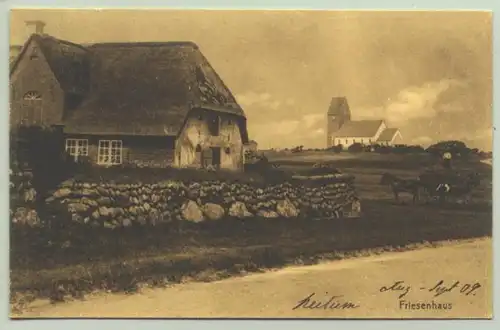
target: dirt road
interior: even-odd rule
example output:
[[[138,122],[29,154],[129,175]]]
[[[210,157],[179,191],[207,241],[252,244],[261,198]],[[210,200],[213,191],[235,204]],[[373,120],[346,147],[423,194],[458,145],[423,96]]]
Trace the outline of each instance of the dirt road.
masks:
[[[313,266],[288,268],[283,270],[209,283],[187,283],[164,289],[146,290],[139,294],[127,296],[110,294],[90,297],[85,301],[77,301],[55,305],[41,304],[21,316],[26,317],[212,317],[223,318],[227,317],[306,318],[344,318],[349,317],[372,318],[408,318],[492,317],[492,281],[491,277],[492,245],[488,238],[436,248],[432,248],[326,263]]]

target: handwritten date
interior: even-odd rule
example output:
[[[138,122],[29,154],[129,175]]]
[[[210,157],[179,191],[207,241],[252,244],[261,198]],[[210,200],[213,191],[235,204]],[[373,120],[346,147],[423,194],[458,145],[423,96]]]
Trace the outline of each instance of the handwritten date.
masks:
[[[481,287],[480,283],[463,283],[456,281],[450,284],[446,284],[444,280],[440,280],[434,285],[428,288],[424,287],[418,288],[422,291],[428,291],[436,297],[452,292],[457,292],[462,295],[467,296],[474,296]],[[411,293],[412,287],[403,281],[396,281],[388,286],[383,286],[378,290],[381,292],[394,292],[398,293],[399,300],[400,299]]]

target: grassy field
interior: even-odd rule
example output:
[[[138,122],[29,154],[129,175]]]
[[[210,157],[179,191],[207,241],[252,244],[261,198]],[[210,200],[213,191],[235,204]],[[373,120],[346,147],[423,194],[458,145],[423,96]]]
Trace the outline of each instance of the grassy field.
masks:
[[[318,162],[327,162],[332,164],[343,172],[354,175],[356,179],[356,187],[362,200],[372,200],[385,201],[394,199],[389,187],[384,187],[379,184],[381,176],[386,171],[401,178],[410,179],[416,179],[423,170],[439,166],[436,159],[426,154],[411,154],[405,155],[366,153],[355,154],[346,152],[340,154],[324,151],[312,151],[300,153],[278,152],[266,152],[265,154],[272,163],[279,164],[281,169],[298,173]],[[482,205],[490,207],[492,198],[492,167],[482,162],[478,159],[470,159],[468,160],[458,160],[454,161],[454,168],[462,170],[470,170],[480,173],[483,179],[480,186],[473,193],[472,208]],[[409,201],[412,196],[406,196]]]
[[[477,162],[462,162],[456,166],[481,172],[485,179],[477,190],[472,205],[453,205],[439,208],[433,205],[396,204],[388,188],[379,185],[380,176],[385,170],[402,177],[416,177],[423,168],[433,165],[433,160],[424,156],[368,155],[326,155],[319,153],[269,155],[270,160],[279,164],[286,170],[299,172],[317,161],[328,159],[344,172],[355,174],[356,187],[362,200],[363,215],[360,219],[314,220],[269,219],[227,220],[196,225],[186,224],[183,228],[168,226],[149,228],[125,228],[118,230],[99,230],[91,228],[65,229],[59,232],[48,229],[11,232],[11,303],[21,309],[25,303],[37,298],[47,298],[57,301],[99,290],[135,292],[144,284],[162,286],[191,280],[207,281],[294,264],[312,264],[320,261],[409,249],[444,241],[489,236],[492,230],[491,187],[491,166]]]

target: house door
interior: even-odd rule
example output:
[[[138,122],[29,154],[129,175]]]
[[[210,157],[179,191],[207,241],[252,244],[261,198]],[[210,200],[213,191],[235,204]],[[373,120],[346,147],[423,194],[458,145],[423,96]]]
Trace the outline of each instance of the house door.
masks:
[[[221,162],[221,148],[219,147],[214,147],[213,149],[212,147],[212,152],[213,156],[212,161],[212,165],[216,167],[216,168],[220,168]]]
[[[204,168],[208,167],[209,166],[213,166],[217,168],[219,168],[221,163],[221,148],[217,147],[211,147],[213,148],[208,148],[203,150],[202,157],[202,164]]]
[[[207,148],[202,151],[201,159],[202,163],[202,167],[206,168],[211,165],[212,165],[213,151],[211,148]]]

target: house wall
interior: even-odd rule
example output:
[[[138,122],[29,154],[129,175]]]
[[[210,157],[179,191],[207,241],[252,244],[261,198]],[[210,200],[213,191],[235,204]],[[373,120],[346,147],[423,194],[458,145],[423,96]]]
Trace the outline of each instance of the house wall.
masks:
[[[392,140],[380,144],[382,144],[388,146],[396,145],[398,144],[402,144],[403,142],[402,136],[401,136],[400,132],[397,132],[394,136]]]
[[[259,149],[258,148],[256,143],[250,143],[243,145],[243,147],[244,151],[250,151],[255,152]]]
[[[341,144],[344,148],[348,148],[350,146],[355,143],[360,143],[366,145],[376,143],[377,140],[381,134],[386,128],[386,125],[383,121],[382,123],[373,137],[343,137],[339,138],[335,137],[330,137],[329,142],[331,145],[329,146],[333,146]]]
[[[401,144],[403,143],[403,139],[400,133],[398,132],[395,136],[393,140],[390,142],[393,144]]]
[[[376,142],[376,140],[375,136],[371,137],[350,137],[334,138],[333,141],[333,145],[337,145],[341,144],[344,148],[348,148],[350,146],[355,143],[360,143],[366,145],[371,144]]]
[[[27,46],[27,48],[10,77],[10,124],[16,126],[20,124],[26,116],[29,109],[34,112],[34,116],[26,123],[29,125],[50,125],[60,123],[62,119],[64,100],[64,94],[46,59],[40,49],[35,41],[31,41]],[[42,95],[42,100],[35,102],[28,102],[23,99],[24,95],[30,91],[34,91]],[[38,58],[31,59],[30,57],[35,49]]]
[[[174,165],[180,167],[202,167],[202,153],[210,148],[216,147],[221,148],[220,155],[220,168],[232,170],[241,170],[243,167],[243,146],[240,129],[237,123],[237,117],[223,114],[206,111],[193,111],[187,120],[183,129],[176,142],[175,149],[176,150]],[[210,134],[208,121],[218,117],[220,118],[220,129],[218,137]],[[202,152],[197,152],[198,145]]]
[[[171,166],[173,162],[174,152],[175,138],[168,136],[115,136],[105,135],[101,136],[89,135],[66,135],[64,143],[66,143],[66,139],[88,139],[88,156],[93,164],[97,164],[98,160],[98,150],[99,140],[118,140],[122,141],[122,154],[123,164],[144,167],[155,167],[155,168]]]

